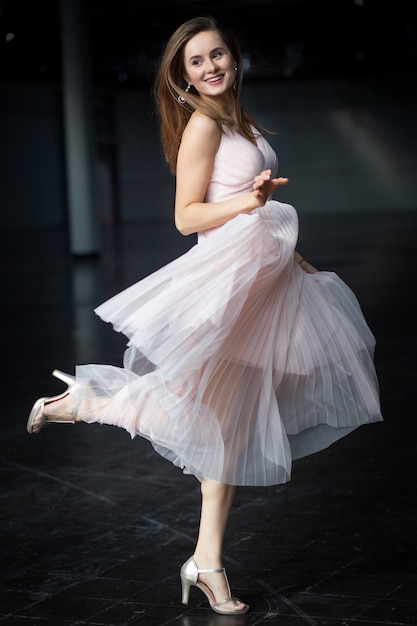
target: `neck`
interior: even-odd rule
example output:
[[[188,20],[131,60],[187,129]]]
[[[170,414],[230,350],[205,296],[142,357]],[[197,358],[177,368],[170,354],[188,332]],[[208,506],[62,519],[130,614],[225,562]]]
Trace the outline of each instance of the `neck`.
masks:
[[[211,97],[203,96],[202,99],[209,103],[215,104],[221,108],[225,117],[234,119],[236,123],[236,102],[234,97],[230,90],[228,91],[221,96]]]

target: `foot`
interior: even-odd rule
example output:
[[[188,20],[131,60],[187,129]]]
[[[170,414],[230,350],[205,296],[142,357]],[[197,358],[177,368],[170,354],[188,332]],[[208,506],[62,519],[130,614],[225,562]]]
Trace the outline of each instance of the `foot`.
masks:
[[[34,406],[32,410],[36,412],[33,418],[31,431],[35,434],[39,432],[47,423],[49,421],[67,423],[73,423],[78,420],[76,416],[74,420],[74,410],[76,407],[76,400],[71,393],[67,393],[64,397],[50,402],[47,398],[39,400]]]
[[[233,614],[246,612],[249,608],[247,604],[237,598],[231,596],[231,592],[226,573],[212,572],[199,572],[198,577],[198,583],[204,587],[206,593],[209,597],[212,608],[216,611],[216,605],[222,614],[229,613]],[[211,569],[222,569],[222,565],[216,567],[212,565],[209,567],[199,563],[198,570]]]

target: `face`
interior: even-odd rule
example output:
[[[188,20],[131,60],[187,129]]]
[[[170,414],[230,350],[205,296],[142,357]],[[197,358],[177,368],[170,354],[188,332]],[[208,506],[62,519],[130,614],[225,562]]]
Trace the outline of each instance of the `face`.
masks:
[[[235,80],[235,63],[228,48],[218,33],[214,31],[204,31],[199,33],[189,40],[184,49],[184,60],[185,78],[197,91],[203,97],[220,97],[229,91]]]

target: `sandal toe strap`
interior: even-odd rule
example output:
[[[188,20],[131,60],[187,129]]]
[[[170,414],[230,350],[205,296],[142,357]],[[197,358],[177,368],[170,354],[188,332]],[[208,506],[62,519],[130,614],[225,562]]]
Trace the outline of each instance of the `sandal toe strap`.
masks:
[[[217,603],[211,605],[214,607],[219,608],[228,603],[231,602],[233,603],[235,612],[238,608],[238,604],[241,602],[238,598],[231,596]],[[233,612],[233,611],[234,610],[230,611]]]

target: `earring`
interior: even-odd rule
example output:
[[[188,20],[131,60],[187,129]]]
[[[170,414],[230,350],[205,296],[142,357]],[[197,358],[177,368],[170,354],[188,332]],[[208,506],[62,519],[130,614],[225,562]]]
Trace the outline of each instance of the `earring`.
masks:
[[[233,84],[233,89],[236,90],[236,78]],[[233,71],[237,72],[238,68],[236,64]]]
[[[182,95],[179,95],[177,99],[180,104],[185,104],[186,100],[185,99]],[[190,91],[191,85],[190,83],[187,83],[187,87],[185,88],[185,92],[188,93]]]

